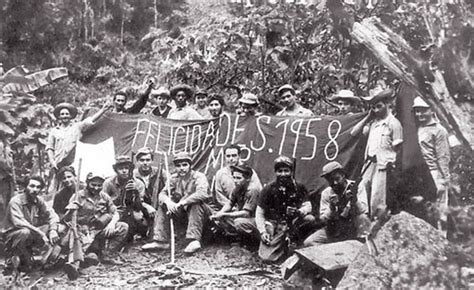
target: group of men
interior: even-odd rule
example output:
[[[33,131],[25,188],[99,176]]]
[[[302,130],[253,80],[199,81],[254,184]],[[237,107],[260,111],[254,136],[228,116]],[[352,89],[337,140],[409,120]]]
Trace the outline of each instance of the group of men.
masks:
[[[53,260],[67,253],[66,271],[71,279],[79,275],[78,269],[96,263],[100,260],[120,263],[119,251],[139,237],[149,240],[141,247],[145,252],[170,249],[170,221],[178,223],[185,220],[187,245],[183,252],[192,254],[201,249],[203,234],[209,232],[258,246],[258,254],[264,261],[275,262],[284,258],[292,244],[314,245],[359,237],[362,233],[360,225],[366,224],[378,211],[387,208],[387,175],[399,166],[399,151],[403,141],[402,126],[389,109],[395,95],[392,90],[386,88],[366,98],[359,98],[346,89],[341,91],[332,98],[347,115],[358,102],[366,101],[372,110],[353,128],[351,135],[364,134],[368,136],[360,182],[349,180],[342,164],[334,160],[324,165],[321,176],[330,185],[320,193],[320,199],[314,201],[305,186],[296,181],[294,170],[294,160],[282,155],[274,160],[274,180],[263,186],[256,171],[240,160],[240,147],[236,145],[226,147],[224,153],[226,165],[217,172],[211,185],[204,174],[193,169],[193,159],[187,152],[181,152],[173,156],[174,171],[154,166],[155,153],[149,148],[142,148],[133,156],[118,156],[113,167],[115,175],[108,178],[92,173],[87,176],[85,187],[80,188],[70,159],[75,143],[86,129],[104,114],[112,105],[106,105],[94,115],[79,122],[73,122],[78,110],[70,104],[62,103],[55,108],[54,114],[58,120],[58,126],[52,129],[46,149],[52,166],[56,171],[56,178],[60,182],[51,207],[39,196],[46,184],[41,177],[33,176],[27,180],[24,192],[14,196],[8,205],[6,227],[4,233],[9,264],[26,270],[32,266],[33,249],[46,245],[50,248],[48,260]],[[139,113],[149,94],[156,95],[158,106],[151,112],[158,116],[175,119],[217,118],[223,113],[224,99],[220,96],[210,97],[203,91],[196,92],[196,106],[192,106],[188,101],[193,94],[192,88],[185,85],[176,86],[169,91],[163,88],[154,91],[150,82],[145,92],[130,108],[126,108],[128,93],[122,92],[114,96],[114,111],[124,113]],[[429,105],[420,96],[414,100],[413,109],[418,126],[418,137],[421,150],[437,187],[441,212],[446,213],[449,184],[449,148],[447,132],[437,121]],[[285,84],[277,91],[285,108],[279,112],[278,116],[313,116],[312,112],[297,103],[294,87]],[[258,116],[258,98],[252,94],[244,94],[239,101],[241,114]],[[442,214],[439,226],[445,229],[446,215]],[[171,95],[177,107],[169,107],[168,100]],[[313,204],[320,202],[320,212],[313,211]]]

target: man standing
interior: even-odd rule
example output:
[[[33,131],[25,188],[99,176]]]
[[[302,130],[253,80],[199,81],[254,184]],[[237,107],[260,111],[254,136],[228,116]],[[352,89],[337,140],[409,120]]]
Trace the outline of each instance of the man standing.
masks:
[[[181,120],[199,120],[203,119],[201,115],[186,102],[193,97],[193,89],[189,86],[184,84],[180,84],[172,88],[170,92],[171,98],[173,98],[176,104],[176,108],[174,108],[170,111],[168,115],[168,119]]]
[[[116,206],[110,196],[101,190],[105,179],[101,176],[90,173],[87,178],[86,183],[86,188],[73,195],[67,207],[68,213],[64,219],[67,225],[70,220],[73,212],[76,211],[76,220],[78,237],[74,237],[73,231],[69,233],[68,239],[74,238],[74,246],[72,250],[74,257],[73,261],[69,261],[68,266],[69,269],[68,274],[71,279],[75,279],[79,275],[78,270],[80,264],[84,266],[98,264],[98,256],[104,261],[113,261],[125,243],[128,231],[128,226],[125,222],[120,222],[120,216]],[[70,245],[69,240],[66,244]]]
[[[278,96],[281,103],[285,107],[281,111],[277,112],[276,116],[289,116],[306,117],[310,117],[315,115],[310,110],[305,108],[296,102],[296,91],[291,85],[287,84],[282,86],[278,90]]]
[[[33,176],[28,179],[24,193],[16,194],[10,201],[8,205],[7,210],[4,228],[5,246],[5,253],[7,253],[7,266],[15,268],[19,266],[20,270],[27,271],[31,269],[33,265],[33,249],[37,249],[46,244],[54,245],[59,241],[58,226],[59,218],[52,208],[47,206],[45,202],[39,195],[45,184],[42,178],[38,176]]]
[[[308,193],[304,185],[297,183],[293,177],[294,164],[292,160],[285,156],[280,156],[274,160],[274,168],[276,176],[276,180],[265,186],[262,191],[258,200],[255,219],[257,227],[261,237],[259,252],[259,257],[266,262],[276,262],[285,256],[289,248],[289,240],[290,236],[303,237],[306,226],[314,222],[314,216],[310,215],[312,208],[310,201],[308,201]]]
[[[61,189],[55,194],[53,202],[53,208],[61,219],[66,212],[66,207],[68,204],[70,199],[76,191],[76,176],[74,168],[71,166],[64,166],[58,171],[58,176],[61,181],[62,185]]]
[[[340,241],[357,238],[359,226],[370,224],[367,215],[367,205],[357,199],[357,190],[355,182],[347,179],[342,165],[335,161],[331,161],[323,167],[321,177],[325,178],[329,185],[321,194],[320,207],[320,220],[325,226],[309,236],[304,242],[304,246],[309,246]]]
[[[389,108],[393,96],[393,92],[390,88],[379,92],[370,97],[362,98],[370,103],[371,109],[370,113],[353,128],[351,134],[356,134],[361,131],[368,136],[367,144],[365,152],[365,162],[364,166],[365,170],[360,183],[358,192],[360,200],[366,199],[369,206],[369,215],[372,217],[378,208],[383,211],[387,206],[387,172],[395,169],[398,164],[399,158],[399,154],[403,140],[403,135],[401,123],[394,117]],[[370,121],[368,125],[365,124]]]
[[[201,249],[201,241],[204,223],[209,217],[211,213],[209,206],[205,203],[210,199],[208,181],[204,174],[191,169],[192,160],[189,154],[185,152],[180,152],[174,156],[173,162],[176,168],[176,173],[172,174],[170,180],[170,188],[165,187],[160,193],[159,198],[159,202],[160,206],[157,210],[154,226],[154,233],[153,242],[143,246],[141,250],[156,250],[169,249],[169,232],[170,218],[177,220],[187,217],[188,223],[187,222],[186,238],[190,242],[184,250],[185,254],[192,254]]]
[[[212,118],[208,109],[208,94],[205,90],[199,89],[195,94],[195,104],[194,108],[204,119],[208,119]]]
[[[447,130],[435,119],[431,107],[419,96],[414,99],[413,109],[417,126],[418,141],[424,161],[427,165],[437,189],[437,196],[436,201],[440,215],[440,220],[438,224],[438,229],[445,232],[447,220],[447,210],[449,197],[450,179],[450,172],[449,167],[450,157],[450,153]]]
[[[222,229],[226,235],[236,235],[241,237],[241,241],[259,240],[259,234],[255,224],[254,216],[258,198],[261,188],[251,184],[251,178],[253,174],[253,170],[246,164],[231,166],[232,173],[235,184],[235,188],[232,192],[230,199],[221,210],[215,213],[210,217],[215,223],[217,227]]]
[[[232,192],[234,191],[236,185],[234,180],[231,167],[236,166],[241,164],[240,153],[241,155],[241,150],[239,146],[235,144],[231,144],[224,149],[224,157],[226,165],[218,170],[216,173],[214,183],[215,201],[219,207],[223,206],[228,203]],[[254,170],[252,170],[251,181],[252,187],[261,192],[262,187],[261,183],[257,174]]]
[[[145,106],[148,100],[149,96],[154,84],[154,80],[150,79],[146,81],[145,90],[140,91],[140,89],[130,88],[121,89],[115,93],[113,100],[113,106],[114,104],[113,112],[118,113],[134,114],[138,114]],[[138,98],[132,106],[128,108],[125,107],[128,100],[132,96],[138,96]]]
[[[217,118],[221,117],[224,111],[225,105],[224,97],[221,95],[215,94],[217,95],[212,95],[209,100],[208,109],[212,118]]]
[[[168,118],[167,117],[172,108],[173,107],[169,106],[170,94],[169,90],[163,87],[161,87],[157,90],[152,90],[150,94],[152,98],[155,97],[156,99],[157,105],[151,112],[153,115],[164,118]]]
[[[240,99],[239,100],[239,110],[238,114],[243,117],[248,116],[258,117],[259,116],[263,114],[258,111],[259,107],[259,104],[258,99],[256,95],[252,93],[244,93]]]
[[[116,175],[105,180],[103,186],[103,191],[109,195],[118,209],[120,214],[120,220],[125,222],[129,225],[128,238],[129,240],[133,240],[134,235],[138,234],[146,238],[148,230],[152,223],[155,214],[155,210],[151,205],[144,202],[145,196],[145,186],[143,182],[133,177],[134,164],[129,156],[117,156],[116,162],[113,166]]]
[[[348,115],[352,114],[356,112],[356,105],[359,101],[360,103],[360,98],[354,95],[354,93],[350,90],[340,90],[339,92],[330,98],[330,101],[336,103],[339,109],[339,114],[342,115]]]
[[[56,174],[56,171],[63,166],[71,165],[74,160],[74,155],[76,143],[81,138],[83,133],[95,123],[111,106],[110,104],[106,104],[96,113],[92,116],[85,119],[79,122],[73,122],[73,120],[77,115],[78,112],[76,107],[69,103],[60,103],[54,109],[53,113],[59,123],[56,127],[51,129],[46,146],[46,150],[50,164],[53,169],[53,173]],[[54,188],[50,187],[50,191],[54,192],[57,190],[58,180],[54,174],[51,178]]]

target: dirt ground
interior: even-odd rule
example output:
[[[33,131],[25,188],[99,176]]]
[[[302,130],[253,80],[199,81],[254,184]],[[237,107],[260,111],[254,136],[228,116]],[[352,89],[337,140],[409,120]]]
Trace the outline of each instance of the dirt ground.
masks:
[[[123,265],[101,264],[80,270],[82,275],[76,280],[70,281],[61,269],[51,270],[47,272],[39,271],[27,275],[23,273],[19,286],[45,288],[58,287],[56,288],[75,287],[87,288],[94,287],[122,287],[126,288],[137,287],[224,287],[300,288],[311,287],[311,279],[296,274],[288,281],[282,280],[279,265],[268,265],[261,262],[255,250],[251,251],[236,245],[231,245],[223,243],[206,244],[201,251],[192,256],[183,255],[184,242],[177,244],[175,267],[165,267],[170,261],[170,251],[154,252],[141,252],[140,247],[144,242],[136,242],[120,255]],[[11,276],[6,276],[2,278],[0,273],[0,288],[11,286]],[[3,259],[0,263],[0,271],[4,263]]]

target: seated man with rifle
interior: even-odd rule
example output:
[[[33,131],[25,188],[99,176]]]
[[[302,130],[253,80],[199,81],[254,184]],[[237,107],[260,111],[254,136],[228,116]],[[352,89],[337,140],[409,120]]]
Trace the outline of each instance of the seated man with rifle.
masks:
[[[320,207],[320,220],[325,226],[312,234],[304,241],[304,246],[310,246],[357,238],[362,231],[363,225],[369,225],[370,221],[368,217],[368,208],[365,200],[358,200],[357,193],[357,183],[346,178],[344,170],[341,164],[336,161],[331,161],[323,167],[321,177],[325,178],[329,185],[321,194]]]
[[[113,200],[119,211],[120,215],[120,220],[126,222],[129,227],[128,236],[127,240],[132,242],[135,234],[140,234],[143,238],[147,236],[148,231],[153,224],[153,220],[156,210],[149,204],[144,201],[145,197],[145,186],[143,182],[133,176],[134,165],[130,156],[117,156],[116,162],[112,167],[117,174],[105,180],[103,184],[103,191],[109,195]]]
[[[274,167],[276,180],[266,185],[261,192],[257,205],[255,220],[261,239],[259,250],[259,255],[262,260],[266,262],[277,262],[286,256],[291,242],[297,242],[298,239],[302,239],[309,227],[314,223],[315,219],[310,213],[312,212],[312,207],[308,197],[308,193],[305,186],[296,182],[293,176],[294,172],[294,162],[289,157],[281,156],[274,160]]]
[[[102,191],[104,180],[102,176],[89,173],[86,180],[86,188],[79,191],[71,197],[63,222],[67,225],[70,230],[66,240],[63,244],[68,244],[69,253],[68,262],[64,268],[70,279],[76,279],[79,275],[78,268],[97,264],[100,258],[103,262],[119,263],[116,256],[125,244],[128,231],[128,225],[124,222],[120,222],[120,215],[111,197],[106,193]],[[107,248],[106,241],[108,242]]]

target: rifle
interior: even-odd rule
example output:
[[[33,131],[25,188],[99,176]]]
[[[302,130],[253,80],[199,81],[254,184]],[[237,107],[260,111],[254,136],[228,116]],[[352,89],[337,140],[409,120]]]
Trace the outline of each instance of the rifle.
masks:
[[[170,224],[170,234],[171,254],[171,264],[173,265],[175,262],[175,235],[174,224],[173,220],[172,215],[169,216]],[[168,196],[171,200],[171,191],[170,178],[166,178],[166,182],[165,186],[167,190]],[[164,154],[165,162],[165,168],[166,172],[170,173],[169,168],[168,157],[166,153]]]
[[[70,209],[71,213],[71,221],[68,225],[70,229],[69,234],[69,244],[68,263],[72,264],[77,260],[83,260],[82,254],[83,254],[81,250],[76,251],[76,247],[81,247],[79,240],[79,236],[77,226],[77,209]],[[81,157],[78,162],[78,171],[76,180],[75,191],[76,195],[79,191],[80,175],[81,169],[82,161]],[[80,253],[79,258],[75,257],[75,253]]]

